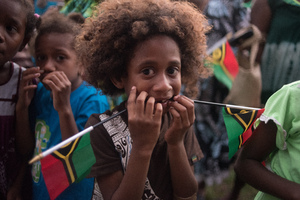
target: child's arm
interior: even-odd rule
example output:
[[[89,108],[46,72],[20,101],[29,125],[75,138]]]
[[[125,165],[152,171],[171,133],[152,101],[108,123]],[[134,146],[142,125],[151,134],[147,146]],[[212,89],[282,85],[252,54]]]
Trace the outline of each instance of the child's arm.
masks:
[[[275,124],[271,121],[266,124],[262,121],[242,149],[235,164],[235,170],[238,176],[242,179],[247,183],[259,190],[277,197],[281,199],[300,199],[300,185],[283,178],[270,171],[260,163],[265,160],[270,153],[276,149],[276,136],[277,128]]]
[[[18,151],[23,155],[28,155],[33,150],[34,146],[34,134],[31,130],[30,128],[29,115],[29,106],[33,98],[34,94],[35,91],[37,87],[36,83],[33,82],[34,79],[39,77],[40,75],[40,71],[39,67],[33,67],[26,70],[22,73],[22,79],[20,83],[18,101],[16,105],[16,142]]]
[[[173,117],[173,120],[170,127],[165,135],[165,139],[168,145],[168,155],[169,155],[172,184],[174,191],[174,199],[178,197],[186,199],[196,199],[197,189],[197,182],[194,176],[193,169],[190,165],[188,161],[187,154],[184,145],[184,138],[187,131],[193,124],[195,119],[194,106],[194,102],[190,99],[184,96],[174,96],[174,102],[170,103],[170,111]]]
[[[69,80],[64,72],[60,71],[55,71],[46,75],[44,79],[43,80],[43,84],[45,84],[50,87],[52,92],[53,98],[53,105],[56,111],[58,112],[61,132],[62,137],[62,141],[72,136],[77,133],[78,133],[78,129],[76,123],[72,110],[71,106],[70,101],[71,88],[72,84]]]
[[[141,92],[137,98],[136,95],[136,88],[133,86],[127,102],[128,118],[128,123],[131,137],[133,141],[132,148],[129,161],[124,176],[122,171],[118,171],[109,175],[98,177],[97,180],[104,199],[121,199],[140,200],[143,194],[151,157],[152,153],[158,139],[160,132],[162,113],[162,107],[160,103],[155,106],[155,101],[153,97],[149,97],[145,106],[145,102],[148,95],[146,92]]]
[[[269,29],[271,22],[272,14],[271,9],[268,3],[268,0],[261,0],[257,1],[252,1],[254,2],[252,7],[251,10],[251,16],[250,23],[258,27],[258,28],[261,32],[263,36],[264,41],[265,40],[269,31]],[[256,60],[259,64],[261,61],[262,55],[265,43],[260,43],[259,49],[258,53],[256,57]],[[263,19],[265,20],[260,20]]]
[[[24,183],[24,179],[27,167],[27,165],[28,165],[26,160],[23,160],[21,164],[20,169],[17,176],[12,185],[8,190],[7,196],[7,200],[22,200],[22,188]]]

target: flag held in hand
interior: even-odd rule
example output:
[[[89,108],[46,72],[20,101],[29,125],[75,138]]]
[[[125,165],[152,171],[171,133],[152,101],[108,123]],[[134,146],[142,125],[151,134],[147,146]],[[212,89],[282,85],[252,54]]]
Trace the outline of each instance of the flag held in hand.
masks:
[[[50,196],[51,200],[56,199],[58,195],[62,193],[69,185],[75,182],[79,182],[88,175],[90,171],[92,166],[96,161],[90,142],[90,132],[80,137],[59,149],[55,151],[41,160],[42,172],[48,192]]]
[[[257,110],[253,110],[235,109],[227,107],[223,107],[223,116],[228,136],[229,155],[229,159],[232,158],[239,148],[241,148],[244,143],[249,139],[252,134],[253,129],[253,125],[256,119],[260,117],[260,115],[264,112],[264,108],[262,109]]]

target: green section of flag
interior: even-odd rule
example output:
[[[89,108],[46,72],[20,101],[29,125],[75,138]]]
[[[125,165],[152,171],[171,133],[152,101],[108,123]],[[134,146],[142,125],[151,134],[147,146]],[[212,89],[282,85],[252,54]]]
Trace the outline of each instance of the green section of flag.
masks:
[[[91,168],[96,161],[92,147],[90,143],[90,133],[86,133],[86,134],[55,151],[41,160],[42,170],[43,175],[48,192],[51,200],[55,199],[71,184],[75,182],[79,182],[87,176],[90,172]]]
[[[230,89],[232,86],[232,81],[224,72],[221,66],[217,64],[213,64],[213,68],[215,77],[221,82],[228,88]]]
[[[73,164],[76,172],[77,178],[75,181],[75,182],[79,182],[89,174],[92,166],[96,161],[93,150],[90,143],[90,133],[85,134],[87,135],[82,136],[77,147],[74,152],[72,158]]]
[[[232,109],[227,107],[222,110],[224,121],[228,135],[229,159],[233,157],[234,155],[251,136],[252,134],[252,129],[253,123],[257,120],[264,111],[264,109],[256,110],[250,110]]]
[[[244,130],[240,124],[229,114],[224,110],[227,108],[224,108],[223,111],[223,115],[224,121],[226,128],[228,136],[228,141],[229,153],[228,157],[231,158],[232,158],[234,154],[238,151],[240,142],[239,139],[239,137],[242,133],[243,135]]]
[[[214,73],[215,77],[229,89],[231,89],[233,80],[237,75],[239,70],[239,66],[232,49],[228,42],[229,41],[226,41],[219,47],[213,50],[212,54],[211,55],[211,61],[214,69]]]

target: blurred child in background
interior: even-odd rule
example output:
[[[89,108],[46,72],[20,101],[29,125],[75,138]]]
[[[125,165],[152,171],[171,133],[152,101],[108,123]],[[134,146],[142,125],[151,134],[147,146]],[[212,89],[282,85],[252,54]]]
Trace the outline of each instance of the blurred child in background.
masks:
[[[17,130],[18,136],[23,142],[21,148],[24,153],[30,152],[34,147],[34,156],[52,147],[82,130],[88,118],[92,113],[99,112],[103,112],[110,108],[105,95],[102,95],[93,87],[83,80],[84,71],[83,66],[79,64],[74,47],[74,41],[76,36],[80,30],[80,25],[86,20],[79,14],[71,14],[67,17],[54,9],[51,9],[41,17],[41,23],[37,30],[37,36],[35,42],[35,56],[37,67],[26,70],[23,74],[23,79],[21,83],[20,94],[21,97],[17,105]],[[81,199],[83,200],[90,199],[92,195],[94,179],[85,179],[78,183],[71,184],[66,190],[59,195],[57,199]],[[44,199],[49,199],[49,195],[41,171],[41,164],[39,160],[32,165],[33,194],[35,199],[39,200]],[[36,85],[31,81],[37,78],[41,81]]]
[[[37,19],[34,15],[34,8],[32,2],[28,0],[2,0],[0,3],[0,128],[0,199],[8,199],[10,200],[23,198],[26,199],[30,199],[30,194],[27,190],[26,195],[22,197],[21,191],[27,188],[22,186],[24,175],[26,171],[26,163],[21,161],[21,158],[17,150],[15,140],[15,132],[16,120],[15,111],[18,98],[19,82],[20,82],[22,73],[25,69],[16,64],[11,61],[18,51],[22,50],[30,39],[35,28]]]

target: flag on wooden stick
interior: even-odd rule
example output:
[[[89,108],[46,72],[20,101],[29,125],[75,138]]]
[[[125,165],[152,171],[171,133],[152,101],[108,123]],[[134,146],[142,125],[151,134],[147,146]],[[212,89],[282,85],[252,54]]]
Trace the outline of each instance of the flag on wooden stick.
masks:
[[[71,184],[75,182],[79,182],[88,175],[90,171],[92,166],[96,161],[90,142],[90,132],[80,137],[59,149],[55,151],[41,160],[42,172],[48,192],[50,196],[51,200],[55,199]]]
[[[259,118],[262,113],[264,112],[264,108],[257,110],[253,110],[235,109],[227,107],[223,107],[223,116],[228,136],[229,155],[229,159],[233,157],[234,155],[250,137],[252,135],[253,129],[253,125],[257,118]]]
[[[92,147],[90,143],[90,132],[96,127],[127,111],[125,109],[105,119],[100,122],[85,129],[65,140],[45,151],[37,155],[28,162],[31,164],[40,160],[41,160],[42,172],[48,192],[50,196],[51,200],[53,200],[59,195],[71,184],[75,182],[80,182],[86,176],[90,173],[91,168],[96,161]]]

